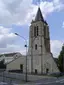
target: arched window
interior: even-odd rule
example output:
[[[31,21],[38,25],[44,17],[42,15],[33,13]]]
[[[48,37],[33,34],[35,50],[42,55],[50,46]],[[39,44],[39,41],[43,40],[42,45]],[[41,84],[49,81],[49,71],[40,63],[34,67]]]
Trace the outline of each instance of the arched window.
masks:
[[[38,26],[35,26],[34,29],[34,37],[37,37],[38,35]]]
[[[34,37],[36,37],[36,27],[34,27]]]
[[[37,37],[38,35],[38,25],[37,27]]]

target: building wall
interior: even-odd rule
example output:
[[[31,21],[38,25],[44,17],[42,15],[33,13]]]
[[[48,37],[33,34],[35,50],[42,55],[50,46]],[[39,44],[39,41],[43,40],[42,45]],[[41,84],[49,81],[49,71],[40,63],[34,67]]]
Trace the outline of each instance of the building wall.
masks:
[[[18,58],[7,64],[7,70],[20,70],[20,64],[24,65],[23,66],[23,72],[25,72],[26,70],[26,56],[22,56]],[[29,72],[31,72],[31,61],[30,63],[31,59],[27,57],[27,71]]]
[[[44,68],[44,73],[46,73],[46,69],[49,69],[49,73],[59,72],[59,70],[53,58],[53,55],[50,53],[45,54],[43,56],[43,61],[42,59]]]

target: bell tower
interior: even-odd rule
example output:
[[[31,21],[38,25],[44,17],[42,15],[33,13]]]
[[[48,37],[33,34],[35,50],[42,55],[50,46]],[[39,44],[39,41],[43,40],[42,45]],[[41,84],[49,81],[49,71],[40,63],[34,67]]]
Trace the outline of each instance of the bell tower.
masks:
[[[45,68],[45,66],[44,65],[46,64],[44,64],[46,59],[47,58],[48,60],[49,57],[45,57],[49,55],[47,54],[51,54],[50,49],[50,42],[49,31],[49,27],[47,23],[44,19],[41,12],[40,8],[39,7],[34,21],[31,22],[30,30],[29,35],[29,46],[28,53],[31,58],[31,73],[43,73]]]

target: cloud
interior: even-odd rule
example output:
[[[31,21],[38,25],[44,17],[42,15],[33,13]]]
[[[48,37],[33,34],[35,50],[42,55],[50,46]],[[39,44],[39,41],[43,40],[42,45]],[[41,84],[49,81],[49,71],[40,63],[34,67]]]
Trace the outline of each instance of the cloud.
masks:
[[[60,11],[64,9],[64,5],[61,1],[63,0],[54,0],[50,2],[46,1],[40,3],[40,5],[42,12],[44,14],[44,18],[45,17],[49,14],[56,11]]]
[[[11,32],[10,32],[12,28],[6,28],[2,26],[0,26],[0,53],[1,51],[5,52],[1,49],[6,49],[8,45],[10,45],[14,43],[16,39],[16,36]]]
[[[16,36],[11,32],[10,32],[12,28],[6,28],[2,26],[0,26],[0,48],[4,48],[7,47],[7,44],[12,44],[14,41]]]
[[[23,24],[30,23],[30,22],[35,15],[37,10],[37,5],[32,4],[32,0],[27,0],[27,2],[26,4],[26,0],[10,0],[12,1],[8,0],[0,0],[0,24],[3,25],[7,25],[18,24],[22,25]],[[63,0],[54,0],[50,2],[48,1],[44,1],[40,2],[40,5],[43,15],[46,16],[51,13],[55,11],[64,9],[64,5],[62,1]]]
[[[6,0],[0,0],[0,24],[10,25],[15,24],[19,24],[19,23],[23,24],[27,21],[26,20],[28,13],[30,13],[32,11],[31,8],[32,10],[31,5],[31,0],[27,0],[27,4],[26,5],[26,0],[10,0],[12,1]]]
[[[4,53],[17,52],[19,50],[19,46],[12,44],[13,45],[9,44],[7,46],[3,48],[1,46],[0,51],[0,53]]]
[[[64,23],[63,21],[62,28],[64,28]]]
[[[16,41],[18,41],[17,36],[13,33],[11,32],[12,28],[5,28],[4,26],[0,26],[0,53],[4,53],[17,52],[21,52],[22,54],[26,54],[24,44],[26,43],[22,43],[22,45],[18,45],[20,44]]]
[[[61,50],[63,43],[63,41],[57,40],[51,40],[51,52],[53,53],[53,57],[58,57],[59,54]]]

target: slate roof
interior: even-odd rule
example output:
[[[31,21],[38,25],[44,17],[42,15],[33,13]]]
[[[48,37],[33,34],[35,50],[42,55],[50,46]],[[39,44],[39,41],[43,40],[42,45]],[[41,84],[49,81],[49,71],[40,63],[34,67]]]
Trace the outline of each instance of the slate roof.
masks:
[[[36,21],[44,21],[44,19],[42,15],[42,13],[39,7],[36,15],[35,20]]]
[[[43,22],[47,25],[49,24],[45,21]]]
[[[15,52],[17,53],[10,53],[0,54],[0,57],[4,55],[4,56],[8,57],[13,56],[19,52]]]

